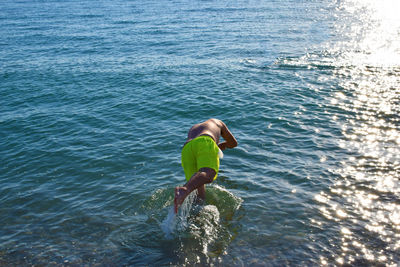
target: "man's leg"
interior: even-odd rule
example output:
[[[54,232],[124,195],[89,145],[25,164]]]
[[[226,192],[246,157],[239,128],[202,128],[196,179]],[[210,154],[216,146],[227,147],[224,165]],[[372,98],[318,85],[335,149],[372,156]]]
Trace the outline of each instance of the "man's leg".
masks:
[[[200,192],[202,190],[200,187],[204,187],[205,184],[210,183],[212,182],[216,174],[215,170],[211,168],[201,168],[199,171],[194,174],[186,184],[182,187],[176,187],[175,190],[175,194],[174,205],[175,213],[177,213],[179,207],[183,202],[188,195],[194,190],[200,188]]]
[[[198,194],[197,193],[198,198],[203,199],[201,200],[205,200],[205,185],[203,185],[197,188],[197,192]]]

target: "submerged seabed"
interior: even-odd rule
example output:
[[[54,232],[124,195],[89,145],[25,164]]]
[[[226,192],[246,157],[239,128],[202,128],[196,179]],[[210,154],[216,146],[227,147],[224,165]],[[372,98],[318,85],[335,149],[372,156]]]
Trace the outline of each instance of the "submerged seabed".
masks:
[[[399,144],[400,72],[399,4],[395,1],[232,1],[35,1],[3,1],[0,12],[0,265],[11,266],[49,265],[152,266],[164,265],[303,266],[317,265],[396,266],[400,260]],[[223,119],[240,142],[238,147],[225,153],[218,179],[208,187],[206,203],[198,204],[191,197],[176,217],[171,211],[174,187],[185,182],[180,163],[180,150],[190,125],[210,117]]]

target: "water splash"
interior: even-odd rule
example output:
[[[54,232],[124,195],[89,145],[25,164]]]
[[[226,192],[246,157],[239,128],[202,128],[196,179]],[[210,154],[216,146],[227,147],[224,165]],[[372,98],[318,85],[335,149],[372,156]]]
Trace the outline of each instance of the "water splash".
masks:
[[[166,240],[167,239],[172,239],[172,234],[174,231],[176,224],[176,216],[174,212],[174,207],[170,207],[166,218],[162,221],[161,226],[162,231],[164,232]]]
[[[166,217],[161,224],[161,228],[165,234],[166,239],[172,239],[175,232],[180,232],[184,230],[188,227],[188,218],[193,204],[197,197],[197,191],[193,191],[185,200],[180,207],[176,215],[174,211],[174,207],[169,207],[168,213]]]
[[[200,210],[198,215],[194,221],[190,226],[191,234],[201,240],[202,253],[205,255],[210,255],[211,253],[209,247],[219,236],[218,235],[219,229],[221,228],[220,223],[220,214],[217,207],[212,205],[206,205]]]

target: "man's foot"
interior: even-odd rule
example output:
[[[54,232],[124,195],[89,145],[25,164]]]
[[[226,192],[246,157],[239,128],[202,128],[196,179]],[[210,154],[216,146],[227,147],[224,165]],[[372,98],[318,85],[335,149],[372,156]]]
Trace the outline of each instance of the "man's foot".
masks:
[[[188,191],[186,187],[176,187],[175,190],[174,206],[174,210],[176,214],[178,211],[179,206],[182,204],[186,197]]]

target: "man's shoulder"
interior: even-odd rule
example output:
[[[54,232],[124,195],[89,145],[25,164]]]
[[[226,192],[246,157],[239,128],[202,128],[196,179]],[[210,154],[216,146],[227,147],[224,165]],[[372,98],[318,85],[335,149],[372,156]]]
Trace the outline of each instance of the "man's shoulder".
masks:
[[[220,120],[215,118],[211,118],[207,121],[213,123],[219,126],[220,127],[221,127],[225,124]]]

